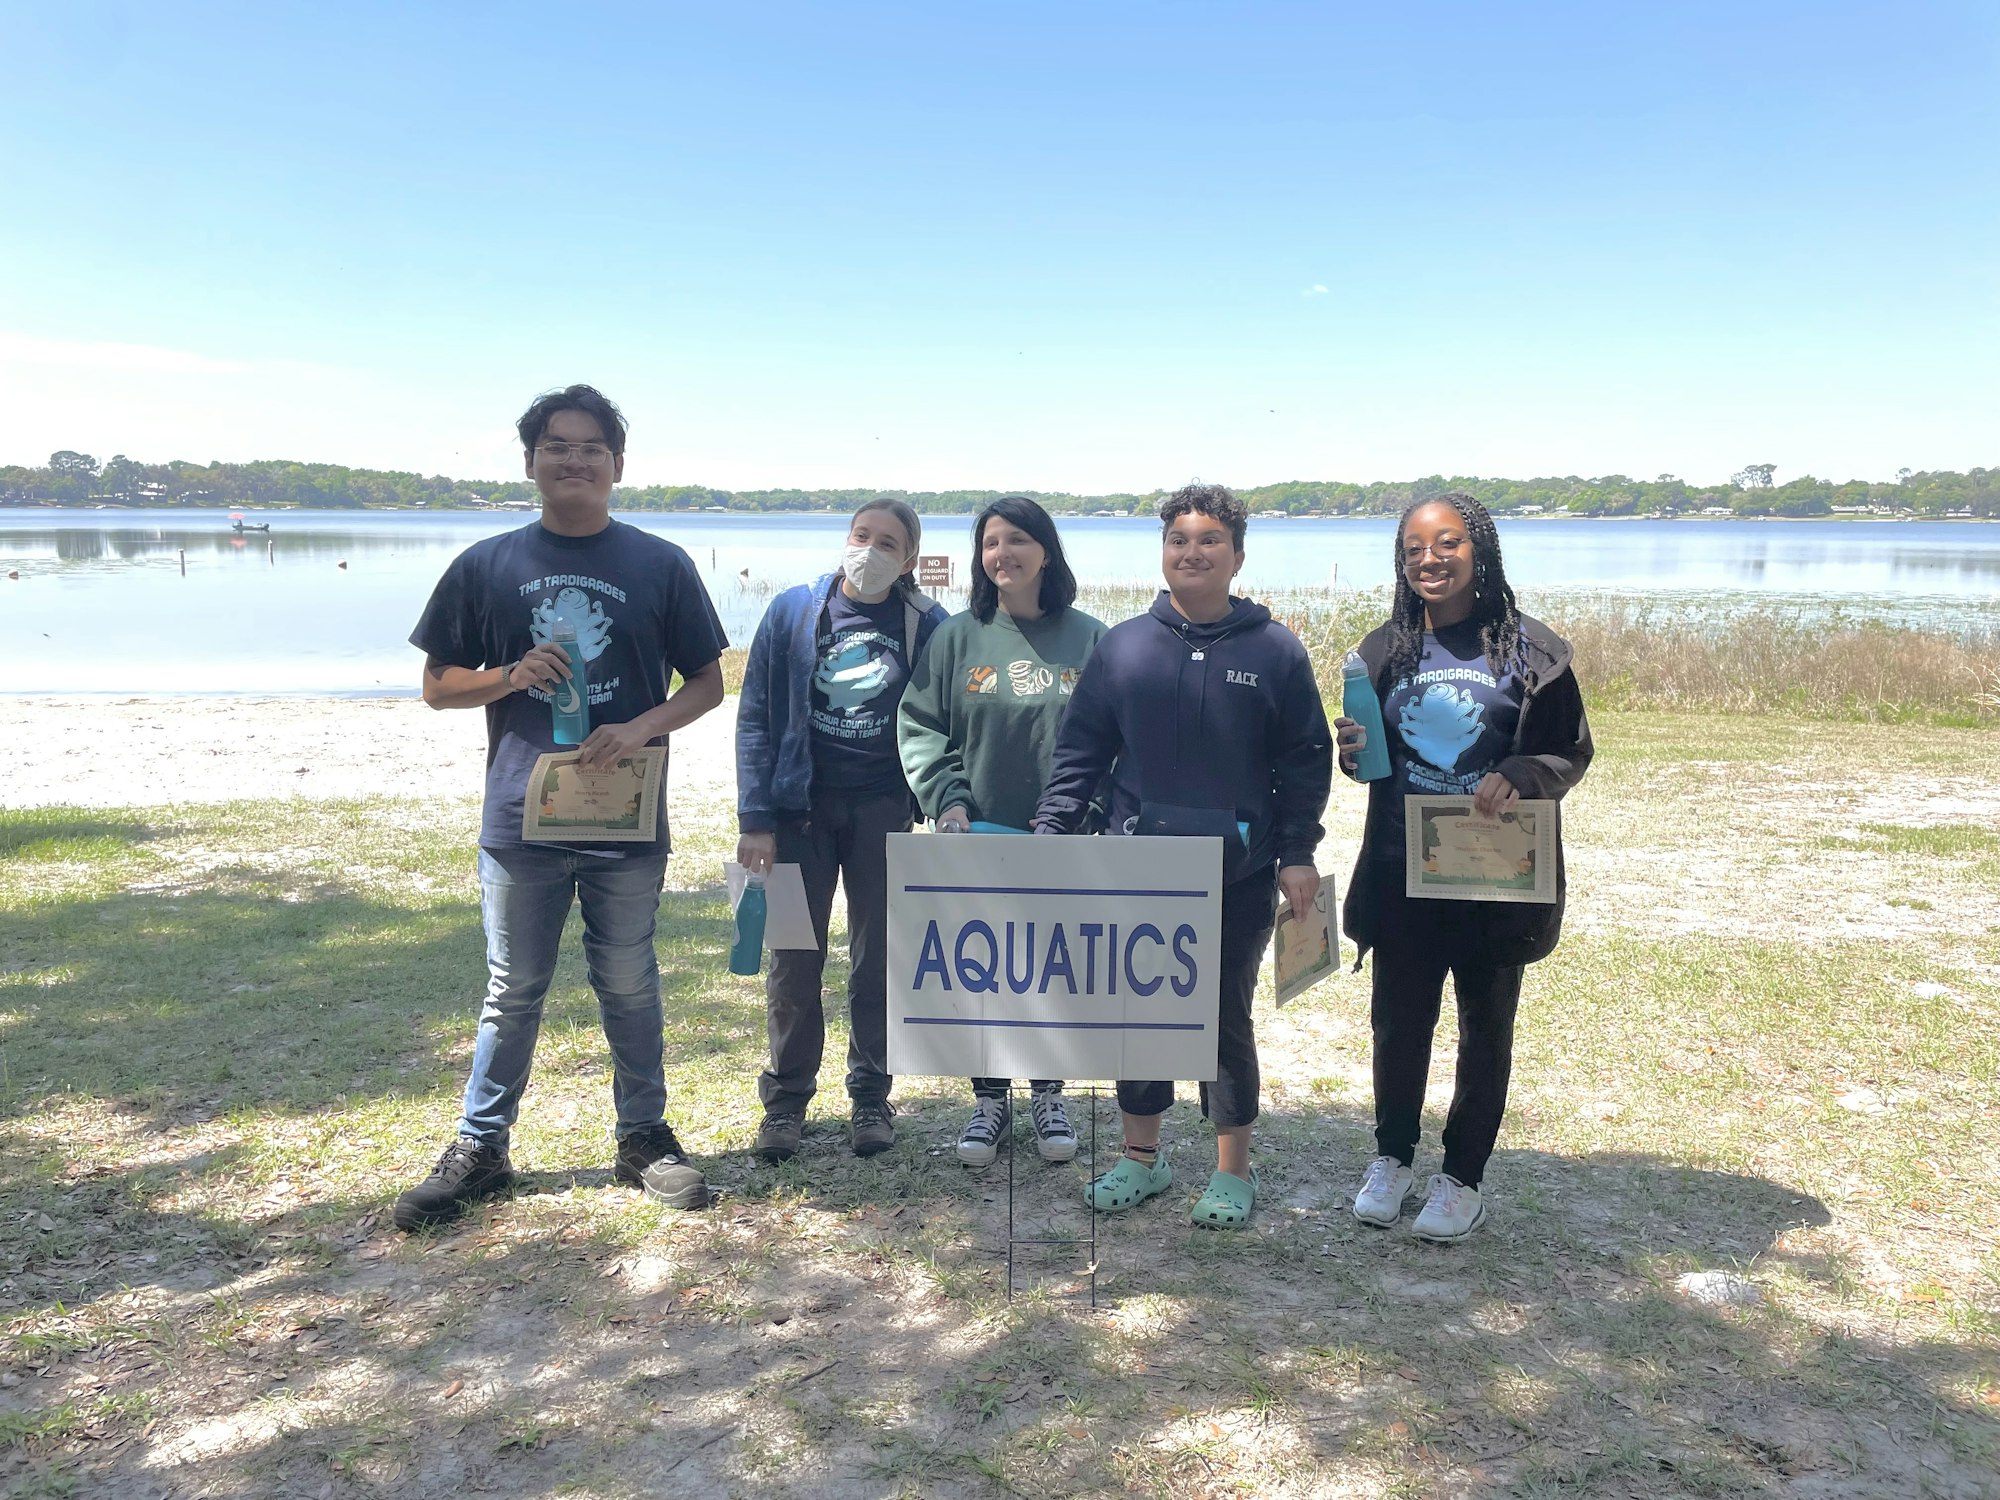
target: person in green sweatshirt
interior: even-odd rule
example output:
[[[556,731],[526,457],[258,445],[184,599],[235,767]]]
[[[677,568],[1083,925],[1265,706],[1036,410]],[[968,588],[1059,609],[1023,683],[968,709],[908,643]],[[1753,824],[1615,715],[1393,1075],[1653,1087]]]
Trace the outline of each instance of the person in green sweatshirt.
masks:
[[[1059,725],[1085,664],[1107,627],[1072,604],[1078,589],[1052,519],[1040,505],[1024,496],[1004,496],[987,505],[975,519],[969,610],[939,625],[911,676],[898,713],[898,746],[908,782],[939,833],[982,831],[1026,832],[1048,776]],[[1011,1126],[1011,1079],[973,1078],[974,1110],[957,1145],[958,1158],[970,1167],[990,1166]],[[1031,1110],[1039,1154],[1048,1162],[1074,1159],[1078,1140],[1064,1109],[1061,1080],[1033,1080]]]

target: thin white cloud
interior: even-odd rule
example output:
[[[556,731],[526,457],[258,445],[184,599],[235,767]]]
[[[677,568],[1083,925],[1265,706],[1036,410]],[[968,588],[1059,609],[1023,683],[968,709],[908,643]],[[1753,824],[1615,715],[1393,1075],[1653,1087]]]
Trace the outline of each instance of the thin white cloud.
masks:
[[[1304,297],[1314,297],[1328,294],[1327,285],[1315,283],[1300,294]]]
[[[195,352],[150,345],[43,338],[0,330],[0,361],[18,368],[23,366],[118,373],[238,373],[250,368],[246,363],[216,359]]]

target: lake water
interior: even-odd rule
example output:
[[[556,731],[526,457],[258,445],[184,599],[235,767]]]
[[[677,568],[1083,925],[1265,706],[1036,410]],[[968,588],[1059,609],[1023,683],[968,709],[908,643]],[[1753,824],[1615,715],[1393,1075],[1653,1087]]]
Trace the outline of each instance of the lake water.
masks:
[[[70,511],[0,508],[0,636],[10,649],[6,691],[17,693],[413,693],[421,663],[406,639],[445,563],[472,541],[533,521],[532,514],[278,511],[250,516],[272,532],[237,535],[222,511]],[[1555,594],[1589,591],[1728,609],[1762,602],[1827,607],[1903,623],[1962,624],[1969,614],[2000,625],[2000,526],[1961,522],[1531,521],[1502,523],[1508,571],[1527,609]],[[625,518],[680,543],[696,561],[736,644],[746,644],[772,593],[836,565],[847,517],[708,514]],[[1376,588],[1388,582],[1392,520],[1253,520],[1241,587],[1255,595],[1296,587]],[[1158,524],[1146,519],[1072,518],[1059,523],[1074,570],[1087,583],[1157,583]],[[970,516],[930,519],[922,550],[951,555],[961,585],[970,559]]]

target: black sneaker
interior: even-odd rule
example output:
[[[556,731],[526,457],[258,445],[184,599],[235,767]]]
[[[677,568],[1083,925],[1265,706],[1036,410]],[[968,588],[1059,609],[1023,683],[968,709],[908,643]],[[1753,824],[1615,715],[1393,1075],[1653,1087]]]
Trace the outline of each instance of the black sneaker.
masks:
[[[400,1195],[393,1209],[393,1223],[404,1231],[451,1222],[462,1215],[469,1206],[485,1198],[509,1194],[515,1182],[506,1150],[461,1136],[443,1152],[428,1179]]]
[[[887,1150],[895,1143],[895,1128],[893,1122],[894,1106],[887,1100],[854,1100],[851,1108],[850,1123],[851,1148],[856,1156],[869,1157]]]
[[[711,1196],[701,1171],[689,1163],[672,1128],[664,1123],[620,1138],[613,1173],[615,1180],[642,1188],[646,1197],[676,1209],[695,1209],[707,1206]]]
[[[787,1160],[797,1155],[801,1148],[805,1122],[803,1113],[766,1111],[753,1144],[753,1152],[765,1162],[775,1163]]]

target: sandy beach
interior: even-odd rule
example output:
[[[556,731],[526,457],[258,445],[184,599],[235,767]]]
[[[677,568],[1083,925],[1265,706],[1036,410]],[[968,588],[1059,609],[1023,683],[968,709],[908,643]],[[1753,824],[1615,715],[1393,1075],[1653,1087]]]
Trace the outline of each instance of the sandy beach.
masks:
[[[422,800],[479,796],[485,757],[485,715],[479,711],[433,711],[416,698],[219,697],[23,698],[12,703],[11,766],[0,791],[0,805],[18,807],[54,804],[109,807],[295,798],[332,800],[385,795]],[[730,699],[672,740],[671,778],[676,801],[733,797],[733,734],[736,699]]]

